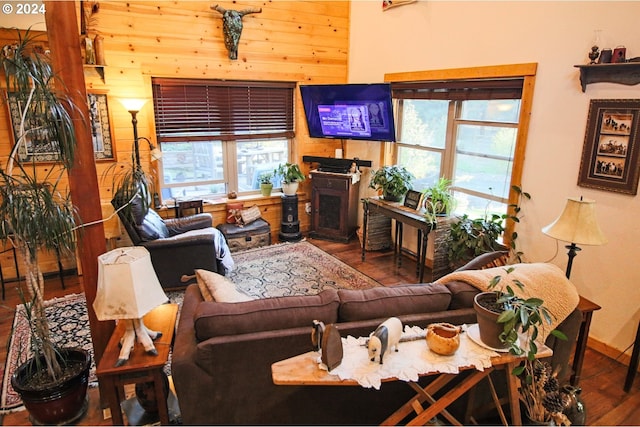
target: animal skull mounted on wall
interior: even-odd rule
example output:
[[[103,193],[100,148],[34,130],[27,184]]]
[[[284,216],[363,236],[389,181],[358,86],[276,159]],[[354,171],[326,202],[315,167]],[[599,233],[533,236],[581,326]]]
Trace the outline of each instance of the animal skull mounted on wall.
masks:
[[[215,5],[210,8],[222,14],[224,39],[225,45],[229,53],[229,59],[236,60],[238,52],[238,46],[243,26],[242,19],[244,15],[252,13],[262,13],[262,8],[249,8],[238,11],[225,9],[218,5]]]

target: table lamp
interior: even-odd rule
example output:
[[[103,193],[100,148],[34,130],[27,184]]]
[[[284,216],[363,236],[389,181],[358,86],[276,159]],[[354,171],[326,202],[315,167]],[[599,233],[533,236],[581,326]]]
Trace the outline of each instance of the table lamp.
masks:
[[[569,258],[566,271],[566,277],[570,278],[573,259],[581,249],[577,244],[588,245],[602,245],[608,242],[597,222],[595,210],[595,201],[581,198],[568,198],[566,206],[560,216],[552,223],[542,228],[543,233],[555,239],[570,242],[570,245],[565,246],[568,250],[568,256]]]
[[[121,351],[115,366],[121,366],[128,360],[136,338],[148,354],[157,355],[153,340],[161,336],[160,332],[149,330],[144,324],[142,317],[154,308],[168,301],[153,268],[148,250],[140,246],[118,248],[98,256],[99,265],[97,291],[93,306],[98,320],[121,320],[127,322],[124,335],[121,339]]]

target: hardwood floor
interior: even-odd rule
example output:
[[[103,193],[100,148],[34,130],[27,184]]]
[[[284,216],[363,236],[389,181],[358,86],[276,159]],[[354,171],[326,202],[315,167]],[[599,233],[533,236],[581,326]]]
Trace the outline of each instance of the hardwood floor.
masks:
[[[640,425],[640,377],[636,380],[630,392],[626,394],[622,388],[627,370],[626,366],[591,349],[587,349],[580,386],[582,390],[581,396],[587,409],[587,425]],[[314,244],[381,283],[387,286],[416,282],[416,262],[404,256],[400,267],[396,266],[391,250],[367,252],[365,262],[361,258],[360,244],[356,238],[348,244],[339,243],[315,239],[308,239]],[[16,291],[17,282],[6,283],[6,299],[0,304],[0,345],[5,349],[12,324],[14,310],[19,301]],[[87,414],[77,425],[111,425],[110,419],[105,420],[100,406],[98,388],[92,388],[89,392],[89,408]],[[65,276],[66,289],[62,290],[58,276],[48,279],[46,299],[62,296],[66,294],[82,292],[81,278]],[[2,425],[31,425],[26,410],[2,415]],[[6,358],[6,351],[0,351],[0,359],[3,369]]]

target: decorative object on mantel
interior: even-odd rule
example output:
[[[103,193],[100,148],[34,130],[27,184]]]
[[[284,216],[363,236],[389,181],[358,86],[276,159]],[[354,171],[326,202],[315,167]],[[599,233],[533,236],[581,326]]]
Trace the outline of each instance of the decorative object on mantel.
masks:
[[[598,63],[596,61],[600,55],[599,48],[600,50],[601,38],[601,30],[594,30],[594,38],[593,40],[591,49],[588,55],[588,56],[590,60],[590,64],[594,64]]]
[[[416,2],[418,0],[383,0],[382,3],[382,10],[385,11],[392,8]]]
[[[223,15],[223,29],[225,46],[229,52],[229,59],[236,60],[238,52],[238,45],[243,27],[242,19],[244,15],[254,13],[262,13],[262,8],[249,8],[238,11],[225,9],[216,4],[216,5],[210,7]]]
[[[578,180],[579,186],[633,195],[637,194],[638,180],[640,170],[639,157],[640,131],[640,99],[597,99],[590,102],[585,138]],[[623,67],[631,64],[612,64],[607,67]],[[605,65],[596,65],[600,67]],[[640,72],[638,76],[640,81]]]
[[[570,278],[573,259],[581,249],[576,244],[593,245],[602,245],[607,243],[607,240],[597,223],[595,211],[595,201],[581,198],[579,199],[569,198],[563,211],[559,217],[553,222],[542,229],[543,233],[555,239],[570,242],[570,245],[565,246],[568,251],[569,258],[566,271],[566,278]]]
[[[612,57],[611,60],[612,63],[622,63],[626,62],[626,48],[622,46],[617,46],[613,51]]]

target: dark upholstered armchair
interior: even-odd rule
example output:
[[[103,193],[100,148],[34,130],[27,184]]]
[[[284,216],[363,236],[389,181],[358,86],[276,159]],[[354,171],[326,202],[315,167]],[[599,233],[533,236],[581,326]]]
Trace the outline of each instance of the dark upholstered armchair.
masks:
[[[116,197],[112,202],[133,244],[143,246],[150,252],[151,260],[160,282],[165,289],[183,288],[188,284],[181,281],[182,275],[193,275],[195,269],[203,269],[224,275],[234,267],[230,252],[223,235],[212,224],[212,215],[204,213],[179,218],[163,219],[157,212],[150,208],[144,216],[139,197],[133,199],[128,208],[123,208],[125,204]]]

